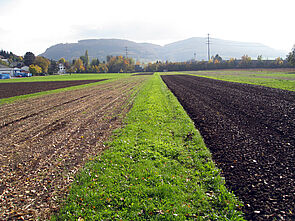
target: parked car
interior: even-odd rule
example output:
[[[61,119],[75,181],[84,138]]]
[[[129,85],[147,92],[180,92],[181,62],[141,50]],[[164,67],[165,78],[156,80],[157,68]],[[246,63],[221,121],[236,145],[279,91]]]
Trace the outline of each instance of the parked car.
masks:
[[[0,75],[0,79],[10,79],[10,77],[11,79],[10,74],[1,73]]]

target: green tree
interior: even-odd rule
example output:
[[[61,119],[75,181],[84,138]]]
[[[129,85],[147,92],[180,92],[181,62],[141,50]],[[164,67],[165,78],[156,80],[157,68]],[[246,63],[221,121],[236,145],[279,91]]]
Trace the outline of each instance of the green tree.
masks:
[[[37,75],[41,73],[42,73],[42,68],[37,65],[31,64],[29,67],[30,74],[31,72],[33,75]]]
[[[287,56],[287,60],[290,64],[295,65],[295,45],[294,45],[292,50]]]
[[[84,58],[85,56],[85,62],[84,66],[87,68],[89,65],[89,61],[88,50],[86,50],[85,53]]]
[[[100,63],[99,59],[95,58],[93,59],[92,60],[90,64],[90,66],[98,66]]]
[[[50,64],[48,68],[48,72],[49,74],[53,74],[58,72],[58,64],[55,60],[51,60]]]
[[[34,64],[37,65],[42,68],[42,73],[48,73],[48,69],[50,64],[50,61],[47,59],[41,56],[37,56],[34,61]]]
[[[63,58],[60,58],[58,62],[62,64],[65,64],[66,60],[62,57]]]
[[[247,55],[243,55],[241,58],[240,66],[244,67],[248,67],[251,63],[251,57],[250,57]]]
[[[23,60],[25,65],[28,66],[29,66],[34,63],[35,59],[35,55],[31,52],[26,52],[25,56],[24,54],[24,59]]]
[[[75,62],[73,66],[73,70],[76,72],[80,73],[85,71],[85,66],[84,68],[83,61],[81,59],[77,59],[76,61],[75,59]]]
[[[106,64],[104,63],[100,63],[102,64],[99,64],[98,68],[99,66],[99,72],[102,73],[107,73],[108,72],[108,68]]]

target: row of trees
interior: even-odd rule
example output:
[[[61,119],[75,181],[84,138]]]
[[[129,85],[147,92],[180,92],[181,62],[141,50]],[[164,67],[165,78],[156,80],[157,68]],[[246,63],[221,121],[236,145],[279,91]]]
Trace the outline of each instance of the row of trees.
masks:
[[[69,72],[76,72],[81,73],[85,72],[100,73],[104,73],[111,72],[109,73],[128,72],[134,72],[135,68],[135,63],[133,59],[132,58],[128,58],[121,56],[107,56],[106,61],[100,62],[99,59],[95,58],[90,61],[88,55],[88,51],[86,50],[85,54],[79,58],[72,61],[72,65],[69,69],[67,66]]]
[[[135,63],[132,58],[128,58],[121,56],[107,56],[107,61],[100,62],[99,59],[95,58],[90,61],[87,49],[85,54],[77,59],[72,60],[71,62],[67,61],[63,58],[58,61],[50,60],[41,56],[36,56],[31,52],[27,52],[22,60],[24,64],[30,67],[30,72],[36,75],[41,73],[50,74],[58,72],[58,65],[61,64],[65,67],[66,71],[70,73],[106,73],[108,72],[113,73],[134,72],[135,68]]]
[[[291,67],[295,65],[279,57],[274,60],[262,60],[262,56],[258,56],[257,60],[253,60],[247,55],[242,56],[241,59],[232,58],[228,60],[223,60],[218,54],[211,57],[210,61],[195,61],[193,60],[185,62],[167,62],[169,61],[164,62],[158,61],[154,63],[150,63],[145,67],[145,71],[151,72],[168,70],[171,71],[184,71],[197,70],[218,69],[222,69],[245,68],[278,68]]]
[[[58,60],[60,61],[50,60],[41,56],[36,56],[31,52],[27,52],[23,57],[14,55],[12,52],[8,52],[1,50],[0,55],[12,63],[17,63],[19,67],[25,65],[29,67],[31,73],[37,75],[42,73],[49,74],[57,73],[59,64],[62,64],[68,73],[118,73],[140,71],[135,67],[144,66],[137,62],[136,62],[131,58],[120,56],[107,56],[105,61],[102,62],[95,58],[90,61],[87,49],[84,54],[78,58],[71,61],[67,61],[63,58]],[[270,68],[293,67],[295,66],[295,45],[291,52],[287,56],[286,61],[279,57],[274,60],[263,60],[262,56],[258,56],[256,60],[252,60],[247,54],[238,59],[232,58],[228,60],[223,60],[221,56],[217,55],[211,57],[210,61],[193,61],[193,60],[185,62],[170,62],[168,61],[164,62],[158,61],[146,64],[142,70],[150,72],[161,71],[181,71],[214,69],[237,68]]]

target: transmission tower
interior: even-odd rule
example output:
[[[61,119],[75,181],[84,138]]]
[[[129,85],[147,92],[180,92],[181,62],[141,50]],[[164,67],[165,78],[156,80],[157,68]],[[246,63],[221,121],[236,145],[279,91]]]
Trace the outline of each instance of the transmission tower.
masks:
[[[126,58],[128,58],[128,47],[126,46],[125,48]]]
[[[210,39],[210,34],[208,34],[207,42],[206,43],[208,46],[208,62],[210,59],[210,42],[211,44]]]

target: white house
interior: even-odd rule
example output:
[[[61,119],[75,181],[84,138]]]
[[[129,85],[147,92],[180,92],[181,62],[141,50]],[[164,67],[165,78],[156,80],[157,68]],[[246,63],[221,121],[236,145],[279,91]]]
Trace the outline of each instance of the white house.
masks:
[[[66,72],[64,65],[61,63],[59,63],[58,66],[58,74],[65,74]]]

